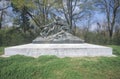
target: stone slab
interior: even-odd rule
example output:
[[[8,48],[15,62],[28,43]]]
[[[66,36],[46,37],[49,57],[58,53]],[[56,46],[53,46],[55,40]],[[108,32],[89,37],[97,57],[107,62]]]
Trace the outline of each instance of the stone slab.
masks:
[[[10,47],[5,48],[4,52],[6,53],[3,55],[7,56],[18,55],[16,54],[22,55],[36,57],[38,57],[42,55],[54,55],[58,57],[76,57],[87,56],[91,57],[98,56],[112,56],[112,48],[103,46],[90,44],[86,43],[78,44],[34,44],[33,43],[29,44],[22,45]]]

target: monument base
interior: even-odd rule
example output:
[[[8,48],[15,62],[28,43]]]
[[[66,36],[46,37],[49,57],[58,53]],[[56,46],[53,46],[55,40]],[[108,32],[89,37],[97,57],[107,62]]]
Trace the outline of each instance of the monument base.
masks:
[[[112,48],[103,46],[96,45],[84,43],[80,44],[34,44],[30,43],[32,44],[28,44],[16,46],[5,48],[4,52],[5,52],[4,56],[10,56],[15,55],[19,54],[17,55],[22,55],[34,57],[38,57],[42,55],[54,55],[58,57],[77,57],[86,56],[90,57],[99,56],[112,56]]]

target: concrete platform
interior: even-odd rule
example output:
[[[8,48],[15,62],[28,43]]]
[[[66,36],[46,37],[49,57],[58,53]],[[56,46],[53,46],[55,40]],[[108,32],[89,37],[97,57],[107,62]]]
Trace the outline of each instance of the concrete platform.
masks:
[[[87,56],[91,57],[98,56],[112,56],[112,48],[103,46],[95,45],[86,43],[78,44],[34,44],[33,43],[29,44],[22,45],[10,47],[5,48],[4,52],[5,52],[4,56],[10,56],[19,54],[20,55],[30,56],[34,57],[38,57],[42,55],[56,55],[58,57],[76,57]]]

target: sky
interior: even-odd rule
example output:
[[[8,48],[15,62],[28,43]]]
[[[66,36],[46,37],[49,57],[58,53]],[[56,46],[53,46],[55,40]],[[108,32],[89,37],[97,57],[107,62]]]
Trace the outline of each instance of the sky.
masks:
[[[103,22],[105,18],[105,14],[100,12],[95,12],[94,16],[94,20],[99,22]]]
[[[105,17],[105,14],[104,14],[100,12],[95,12],[93,19],[93,22],[91,26],[92,26],[91,29],[92,30],[96,29],[97,26],[97,22],[102,24],[103,23],[104,23],[106,15]]]

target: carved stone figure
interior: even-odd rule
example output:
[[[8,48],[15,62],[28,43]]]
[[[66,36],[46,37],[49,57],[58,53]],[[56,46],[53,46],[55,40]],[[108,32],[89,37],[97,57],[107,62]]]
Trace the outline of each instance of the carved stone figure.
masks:
[[[67,23],[66,24],[64,20],[60,19],[56,19],[54,22],[44,26],[44,29],[40,32],[40,36],[38,37],[34,40],[33,39],[33,43],[84,43],[84,40],[80,39],[79,37],[73,36],[70,32],[69,25]]]
[[[40,32],[40,36],[44,37],[48,37],[47,36],[55,34],[63,30],[67,32],[70,32],[69,26],[66,22],[65,24],[65,21],[64,21],[59,18],[58,17],[55,21],[47,25],[43,26],[43,30]]]

